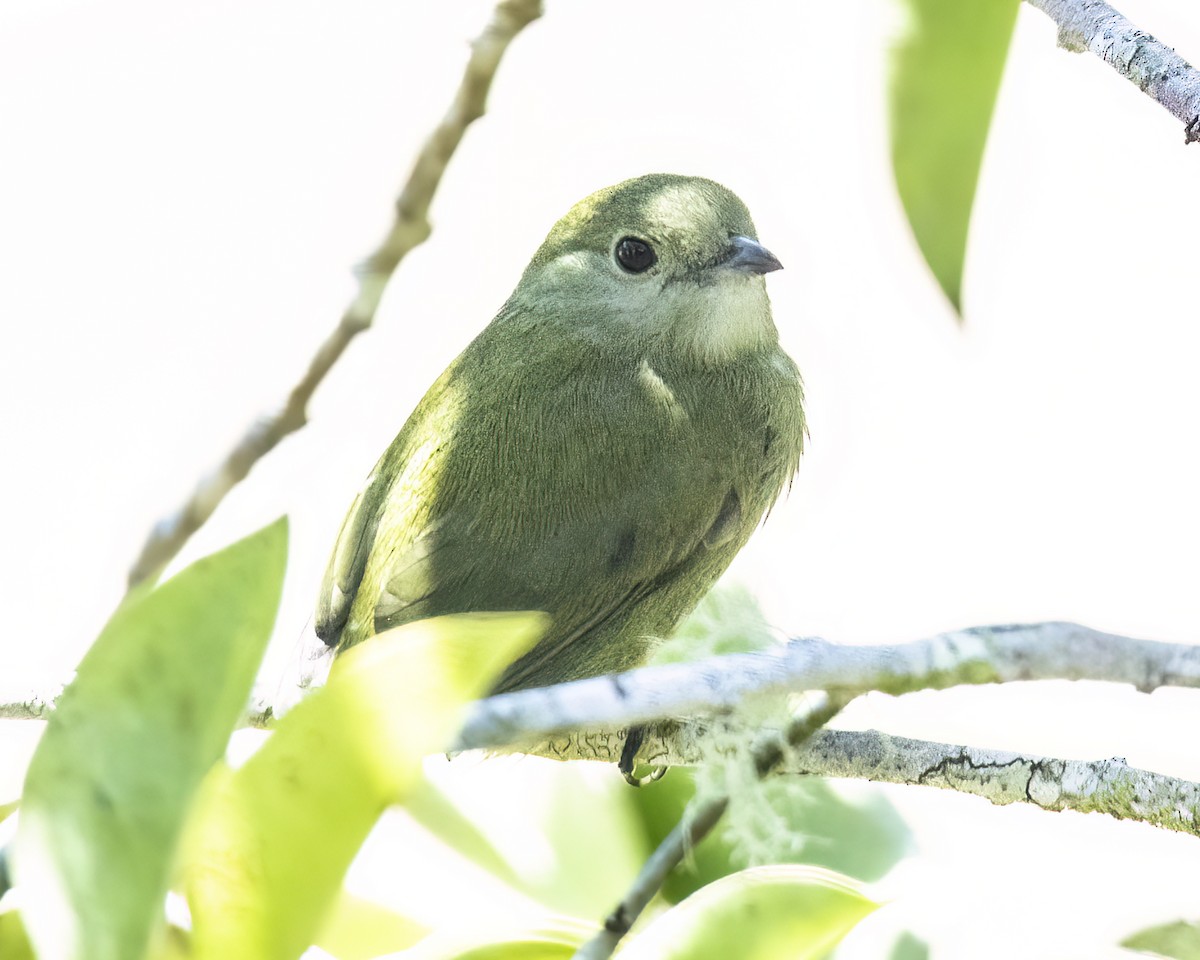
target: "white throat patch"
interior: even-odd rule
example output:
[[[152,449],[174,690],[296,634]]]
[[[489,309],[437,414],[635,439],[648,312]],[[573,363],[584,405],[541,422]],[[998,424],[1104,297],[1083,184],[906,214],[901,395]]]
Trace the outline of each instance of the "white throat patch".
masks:
[[[678,329],[691,343],[692,349],[699,358],[716,363],[769,343],[775,337],[764,283],[743,276],[729,275],[712,284],[680,289],[675,306],[678,315],[687,326],[686,331]]]

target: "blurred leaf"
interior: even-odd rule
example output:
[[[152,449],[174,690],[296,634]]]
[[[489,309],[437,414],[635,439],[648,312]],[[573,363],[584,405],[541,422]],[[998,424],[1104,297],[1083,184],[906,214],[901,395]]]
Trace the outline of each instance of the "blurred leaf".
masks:
[[[0,805],[0,822],[2,822],[18,809],[20,805],[20,800],[18,799]]]
[[[455,960],[570,960],[575,954],[581,944],[562,943],[557,941],[537,939],[533,937],[499,942],[471,949],[461,953],[452,955]]]
[[[736,957],[740,960],[819,960],[878,905],[864,896],[853,882],[828,871],[802,866],[772,866],[749,869],[713,882],[654,920],[619,953],[620,960],[705,960],[718,957]]]
[[[164,936],[160,941],[156,942],[149,955],[152,960],[191,960],[190,939],[190,933],[169,922]]]
[[[631,798],[633,794],[612,764],[564,763],[528,756],[478,764],[456,763],[425,770],[439,785],[442,796],[479,835],[490,852],[475,860],[511,887],[559,914],[583,917],[603,916],[625,891],[652,850],[646,844]],[[457,851],[471,856],[470,849],[483,850],[454,836],[445,839]],[[492,858],[500,858],[501,865],[493,869]]]
[[[783,820],[783,830],[792,831],[793,838],[801,838],[802,844],[793,860],[823,866],[863,881],[877,881],[900,860],[910,848],[911,834],[906,824],[887,798],[875,788],[865,784],[838,784],[826,779],[811,778],[790,782],[780,777],[763,784],[768,800],[775,796],[773,807]]]
[[[861,785],[841,786],[819,778],[777,778],[764,781],[757,789],[762,791],[761,801],[779,818],[779,825],[768,832],[740,822],[739,804],[731,806],[725,823],[696,846],[686,861],[670,874],[661,892],[670,902],[677,902],[709,883],[746,866],[746,856],[737,854],[732,834],[739,830],[755,833],[753,845],[757,862],[804,863],[823,866],[863,881],[878,880],[907,852],[911,833],[891,803],[881,793]],[[632,800],[640,812],[650,845],[657,846],[678,822],[695,791],[693,770],[674,767],[665,779],[634,793]]]
[[[595,769],[584,771],[579,764],[557,764],[545,795],[541,827],[547,846],[555,854],[550,869],[537,878],[524,876],[523,889],[554,910],[577,917],[603,917],[626,891],[652,850],[643,844],[636,813],[622,800],[638,792],[629,788],[611,763],[602,768],[603,785],[596,785]]]
[[[742,586],[735,584],[720,584],[709,591],[693,612],[674,633],[671,639],[657,649],[652,659],[655,664],[688,661],[721,654],[750,652],[763,649],[778,642],[778,637],[773,633],[752,593]]]
[[[1146,929],[1134,934],[1122,941],[1121,946],[1141,952],[1174,960],[1200,960],[1200,923],[1181,920]]]
[[[476,823],[461,812],[454,799],[428,778],[422,777],[414,785],[405,800],[405,808],[414,820],[449,847],[510,885],[518,888],[521,882],[510,863],[499,853]]]
[[[4,960],[36,960],[32,946],[29,940],[19,914],[14,910],[0,913],[0,957]]]
[[[287,523],[285,518],[190,567],[160,587],[121,606],[80,663],[77,674],[52,714],[28,771],[14,857],[14,881],[23,889],[25,924],[40,956],[51,960],[85,956],[91,960],[129,960],[143,956],[155,930],[162,927],[164,897],[180,830],[191,798],[206,771],[219,758],[245,705],[276,615],[287,554]]]
[[[515,613],[450,615],[399,627],[351,649],[336,660],[327,684],[289,711],[263,746],[235,774],[216,770],[206,787],[204,802],[189,832],[184,881],[192,913],[194,957],[264,960],[296,957],[312,943],[338,892],[346,869],[384,808],[404,797],[419,777],[421,758],[446,746],[457,727],[463,703],[486,691],[509,663],[532,646],[544,630],[545,616]]]
[[[893,167],[900,196],[918,244],[935,277],[956,310],[961,313],[961,285],[969,221],[986,140],[1018,8],[1018,0],[897,0],[906,18],[907,28],[893,49],[889,99]]]
[[[673,767],[663,779],[631,793],[630,800],[641,816],[649,850],[656,849],[679,822],[695,793],[695,771],[689,768]],[[671,903],[677,903],[711,882],[736,872],[746,865],[732,863],[730,845],[724,842],[719,829],[713,831],[689,851],[685,860],[668,875],[661,890],[662,896]]]
[[[429,932],[427,927],[388,908],[341,891],[329,917],[315,941],[317,945],[340,960],[366,960],[408,948],[422,940]]]
[[[929,949],[927,944],[910,932],[905,931],[897,939],[887,960],[928,960],[929,954]]]
[[[404,954],[404,960],[569,960],[580,946],[597,932],[596,925],[564,917],[553,919],[531,931],[499,936],[484,944],[470,944],[470,939],[480,939],[477,934],[469,939],[462,935],[436,936]]]

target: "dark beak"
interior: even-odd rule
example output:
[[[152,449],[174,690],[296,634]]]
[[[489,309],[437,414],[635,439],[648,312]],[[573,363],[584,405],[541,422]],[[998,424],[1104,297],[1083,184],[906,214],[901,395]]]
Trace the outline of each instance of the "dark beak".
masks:
[[[728,255],[721,265],[746,273],[759,275],[782,269],[783,265],[771,252],[750,238],[743,236],[734,236],[731,240]]]

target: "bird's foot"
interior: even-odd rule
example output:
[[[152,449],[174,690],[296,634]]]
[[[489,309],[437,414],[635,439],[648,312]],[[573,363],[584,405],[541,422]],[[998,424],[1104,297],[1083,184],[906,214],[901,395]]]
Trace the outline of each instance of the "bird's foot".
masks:
[[[618,768],[629,785],[639,787],[652,783],[662,778],[670,767],[664,766],[652,766],[649,774],[643,777],[639,777],[635,775],[637,753],[645,739],[646,730],[645,726],[637,725],[629,729],[626,734],[626,738],[618,764]]]

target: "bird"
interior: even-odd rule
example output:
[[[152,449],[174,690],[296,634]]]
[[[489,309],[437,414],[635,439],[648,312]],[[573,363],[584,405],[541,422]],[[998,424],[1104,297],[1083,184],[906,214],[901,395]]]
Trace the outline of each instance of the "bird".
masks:
[[[371,472],[341,526],[319,594],[314,622],[318,638],[336,654],[392,627],[452,612],[535,610],[548,614],[550,626],[534,648],[509,666],[491,692],[501,693],[626,670],[642,664],[709,590],[794,478],[807,435],[802,381],[797,366],[780,345],[764,279],[783,265],[759,240],[748,209],[734,193],[708,178],[650,173],[600,190],[576,204],[550,231],[496,316],[433,383]]]

